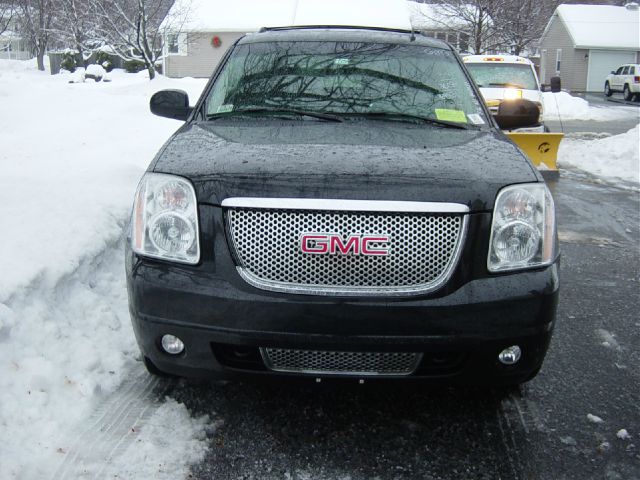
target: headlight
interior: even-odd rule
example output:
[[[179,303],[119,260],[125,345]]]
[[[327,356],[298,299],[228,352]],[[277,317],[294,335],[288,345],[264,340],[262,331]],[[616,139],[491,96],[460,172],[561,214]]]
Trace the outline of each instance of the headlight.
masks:
[[[523,97],[523,93],[522,90],[518,89],[511,88],[507,88],[504,92],[504,99],[507,100],[512,100],[519,99]]]
[[[140,182],[135,197],[131,222],[131,235],[132,249],[140,255],[190,264],[197,264],[200,256],[197,208],[195,192],[190,182],[183,178],[167,174],[147,173]]]
[[[557,246],[554,201],[549,191],[545,184],[536,183],[510,186],[501,190],[497,197],[493,215],[489,253],[487,263],[489,271],[498,272],[543,266],[551,264],[555,260]]]

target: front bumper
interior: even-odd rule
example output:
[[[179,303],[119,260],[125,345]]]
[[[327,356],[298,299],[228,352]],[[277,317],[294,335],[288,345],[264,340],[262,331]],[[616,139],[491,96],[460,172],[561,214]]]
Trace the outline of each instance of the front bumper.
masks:
[[[262,291],[245,283],[236,272],[230,255],[221,255],[226,248],[225,242],[218,242],[215,268],[206,261],[199,267],[180,266],[142,259],[127,250],[127,274],[130,310],[135,333],[142,353],[158,370],[179,376],[221,378],[246,375],[290,377],[296,374],[276,373],[266,367],[259,354],[259,347],[329,351],[418,352],[423,354],[423,360],[414,373],[408,376],[388,376],[384,378],[418,379],[454,383],[511,384],[528,380],[540,369],[552,334],[558,296],[558,264],[543,269],[474,279],[458,285],[439,295],[402,298],[352,298],[318,297]],[[159,344],[163,334],[172,334],[182,339],[186,346],[185,352],[177,357],[164,353]],[[522,360],[508,367],[498,362],[497,355],[503,348],[518,344],[523,350]],[[464,256],[459,269],[465,270]]]

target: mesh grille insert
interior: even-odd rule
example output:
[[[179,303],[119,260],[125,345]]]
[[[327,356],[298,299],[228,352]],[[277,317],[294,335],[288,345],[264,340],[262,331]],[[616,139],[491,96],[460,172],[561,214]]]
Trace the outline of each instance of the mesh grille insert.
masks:
[[[267,367],[274,371],[283,372],[316,374],[369,375],[409,375],[415,371],[423,354],[408,352],[353,352],[331,351],[318,351],[270,348],[261,348],[261,353]]]
[[[326,290],[338,293],[350,289],[360,289],[380,293],[405,289],[427,291],[440,285],[450,272],[457,255],[463,234],[464,216],[457,214],[437,214],[306,211],[236,208],[229,208],[226,213],[232,244],[239,261],[241,273],[246,273],[250,282],[267,289],[271,286],[293,286],[311,291]],[[388,256],[341,254],[312,255],[301,252],[301,236],[310,233],[336,234],[345,240],[351,235],[381,235],[390,237],[387,245],[373,243],[373,247],[388,247]]]

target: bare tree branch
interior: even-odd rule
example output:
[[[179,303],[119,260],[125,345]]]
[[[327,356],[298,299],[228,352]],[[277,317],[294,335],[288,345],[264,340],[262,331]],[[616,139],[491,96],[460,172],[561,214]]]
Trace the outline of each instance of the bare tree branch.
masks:
[[[496,30],[498,34],[513,54],[520,55],[524,50],[538,42],[553,12],[560,2],[559,0],[513,0],[506,2],[498,9],[492,13]]]
[[[105,44],[111,46],[116,54],[125,60],[138,60],[143,62],[151,80],[155,77],[156,69],[156,64],[162,56],[162,35],[163,21],[173,2],[166,0],[86,0],[90,6],[90,10],[96,21],[95,32],[97,37],[102,38]]]
[[[16,8],[14,0],[4,0],[0,2],[0,35],[6,31],[9,27],[14,19]]]
[[[444,30],[463,33],[469,36],[470,47],[473,53],[480,54],[500,47],[502,43],[497,31],[493,17],[493,13],[499,10],[504,3],[517,0],[449,0],[432,6],[430,14],[422,14],[429,23],[440,26]]]
[[[38,69],[44,72],[44,56],[46,52],[51,33],[51,28],[53,23],[55,12],[55,5],[54,0],[16,0],[16,8],[21,20],[21,33],[29,42],[37,58]]]
[[[87,52],[102,44],[100,40],[96,35],[96,21],[90,9],[90,5],[88,0],[56,0],[57,6],[57,13],[55,25],[52,30],[60,39],[74,46],[83,62],[88,58]]]

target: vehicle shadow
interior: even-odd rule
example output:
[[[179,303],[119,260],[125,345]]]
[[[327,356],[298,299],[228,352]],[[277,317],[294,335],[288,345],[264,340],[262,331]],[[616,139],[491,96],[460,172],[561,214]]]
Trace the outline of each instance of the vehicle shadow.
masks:
[[[198,386],[178,385],[171,396],[184,404],[196,415],[207,414],[224,422],[211,437],[211,447],[205,462],[194,469],[195,478],[207,478],[212,475],[222,478],[393,478],[519,478],[529,462],[520,458],[517,446],[528,430],[522,410],[526,410],[526,388],[513,392],[475,388],[439,388],[416,385],[337,383],[324,381],[320,384],[310,383],[306,384],[217,383]]]

